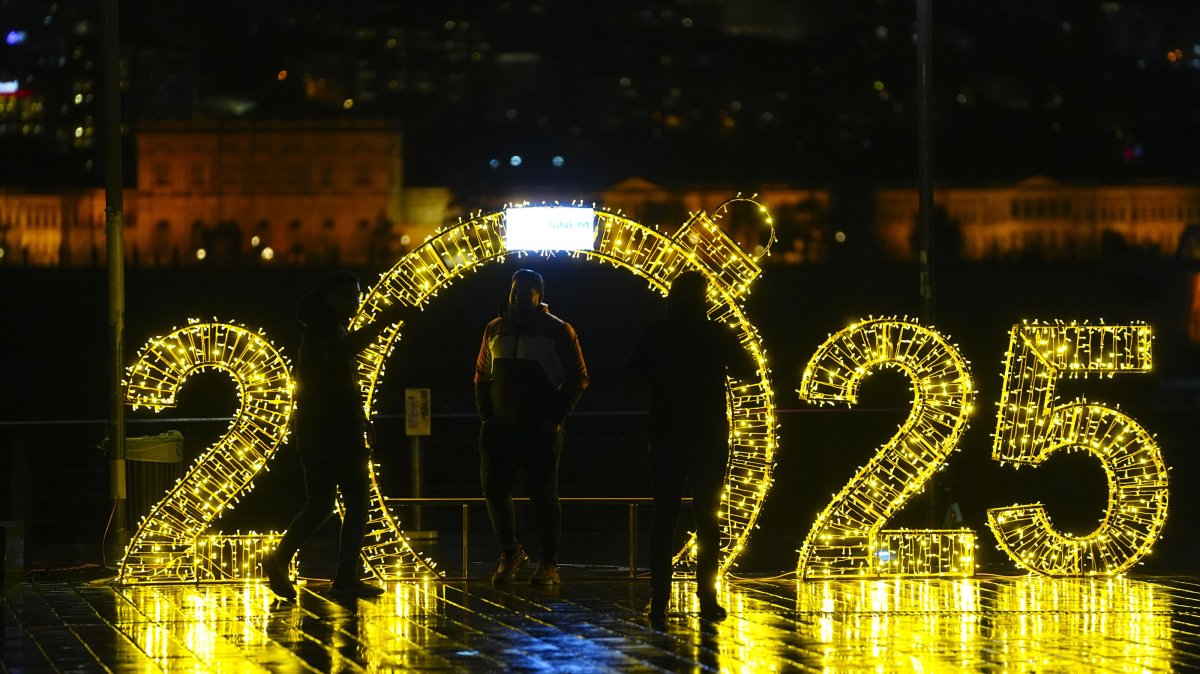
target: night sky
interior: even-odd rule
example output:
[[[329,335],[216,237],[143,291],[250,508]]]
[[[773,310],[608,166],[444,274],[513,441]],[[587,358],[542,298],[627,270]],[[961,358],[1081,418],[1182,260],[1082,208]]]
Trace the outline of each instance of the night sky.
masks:
[[[760,182],[805,184],[839,182],[905,183],[916,179],[914,2],[881,0],[806,3],[687,1],[581,3],[544,0],[498,2],[217,2],[123,3],[122,39],[126,78],[126,121],[241,116],[260,118],[392,119],[407,132],[406,182],[464,190],[521,185],[605,186],[635,174],[667,185]],[[1007,2],[935,3],[934,123],[937,179],[950,183],[1010,182],[1039,173],[1067,181],[1194,180],[1200,132],[1200,8],[1195,2]],[[53,100],[54,69],[28,55],[83,48],[88,77],[96,76],[99,32],[92,4],[0,1],[0,21],[29,32],[27,44],[0,47],[0,80],[41,69],[29,87]],[[62,159],[60,148],[48,141],[16,155],[43,166]],[[78,174],[60,173],[59,180],[100,184],[98,168]],[[11,166],[0,178],[21,181]]]

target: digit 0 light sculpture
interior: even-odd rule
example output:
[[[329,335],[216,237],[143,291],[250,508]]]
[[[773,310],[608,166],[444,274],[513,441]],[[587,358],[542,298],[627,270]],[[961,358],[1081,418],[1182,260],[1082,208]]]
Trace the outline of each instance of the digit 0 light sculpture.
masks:
[[[475,217],[438,232],[387,271],[367,295],[361,313],[352,320],[352,329],[370,324],[381,307],[396,302],[418,308],[433,300],[437,293],[484,263],[533,254],[550,255],[558,253],[614,265],[646,280],[651,289],[664,294],[673,279],[684,270],[698,270],[709,279],[709,316],[736,331],[742,345],[758,364],[756,381],[728,381],[728,414],[731,420],[730,459],[722,504],[722,570],[729,568],[744,547],[770,483],[776,444],[776,416],[765,352],[758,335],[739,304],[761,271],[756,259],[739,248],[715,223],[728,201],[711,217],[702,212],[694,214],[671,237],[616,214],[577,206],[524,206]],[[400,324],[384,332],[359,357],[360,384],[367,412],[370,416],[377,385],[383,376],[385,363],[404,325]],[[364,554],[374,574],[384,580],[397,577],[397,540],[391,527],[380,527],[370,536]],[[379,522],[394,522],[392,510],[372,477],[372,509]],[[687,563],[691,549],[690,543],[676,555],[676,563]],[[757,204],[767,223],[771,222],[765,208]]]
[[[883,525],[923,486],[956,447],[972,411],[975,396],[968,364],[956,348],[937,332],[910,321],[891,318],[872,318],[852,325],[830,337],[811,358],[801,378],[800,398],[818,403],[855,402],[862,380],[878,367],[891,367],[906,373],[912,382],[913,398],[910,415],[898,430],[834,497],[814,523],[801,549],[798,574],[802,579],[853,576],[966,576],[974,574],[975,535],[968,530],[882,530]]]
[[[1056,383],[1062,377],[1148,372],[1151,367],[1151,330],[1145,325],[1031,324],[1012,327],[992,455],[995,460],[1012,462],[1016,466],[1041,464],[1057,451],[1087,451],[1099,459],[1108,479],[1108,507],[1096,530],[1080,537],[1056,531],[1041,503],[1016,505],[988,510],[988,523],[1004,551],[1020,566],[1047,575],[1108,575],[1121,573],[1149,553],[1164,526],[1168,503],[1168,473],[1159,447],[1149,433],[1124,412],[1081,399],[1057,406]]]
[[[235,417],[225,434],[203,453],[185,475],[139,524],[119,568],[119,580],[124,583],[246,579],[260,576],[259,560],[277,545],[279,534],[207,535],[210,524],[251,488],[254,476],[263,469],[285,437],[293,407],[294,387],[287,360],[261,335],[238,325],[196,322],[146,343],[128,370],[125,383],[127,404],[159,410],[175,406],[177,393],[191,374],[210,369],[224,370],[234,379],[240,404]]]

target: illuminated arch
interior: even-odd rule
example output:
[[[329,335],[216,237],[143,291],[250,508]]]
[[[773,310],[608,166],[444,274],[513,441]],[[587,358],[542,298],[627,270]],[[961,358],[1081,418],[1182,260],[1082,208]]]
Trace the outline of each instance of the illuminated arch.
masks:
[[[722,532],[721,571],[727,570],[744,547],[770,483],[776,445],[776,411],[765,354],[759,336],[739,304],[761,271],[756,259],[740,249],[705,212],[696,213],[670,237],[611,212],[582,209],[594,213],[594,247],[560,252],[625,269],[646,280],[652,290],[665,294],[672,280],[685,269],[702,272],[709,281],[709,316],[735,329],[742,346],[757,362],[756,381],[729,381],[727,401],[731,421],[730,456],[721,512]],[[511,209],[475,217],[437,232],[391,268],[369,292],[351,326],[355,330],[371,323],[382,307],[395,303],[418,307],[430,302],[440,290],[486,263],[531,254],[528,250],[510,250],[506,244],[508,214],[517,209]],[[424,573],[424,564],[417,564],[398,521],[393,515],[372,471],[372,525],[364,556],[373,573],[382,581],[409,578]],[[359,356],[360,387],[366,411],[370,416],[377,385],[383,375],[385,363],[402,328],[402,324],[387,329]],[[692,556],[690,543],[676,555],[676,563],[687,563]],[[767,223],[771,224],[765,208],[758,206]]]

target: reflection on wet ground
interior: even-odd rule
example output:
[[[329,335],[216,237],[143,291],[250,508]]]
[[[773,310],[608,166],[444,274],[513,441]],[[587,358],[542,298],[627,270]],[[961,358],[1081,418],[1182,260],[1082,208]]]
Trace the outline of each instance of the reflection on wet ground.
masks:
[[[580,576],[550,590],[521,584],[497,590],[484,581],[395,584],[379,600],[340,603],[330,597],[328,584],[309,582],[295,604],[281,603],[262,584],[131,586],[75,582],[24,582],[7,588],[1,602],[4,670],[16,672],[81,670],[122,672],[193,671],[509,671],[518,672],[675,671],[1168,671],[1200,668],[1200,578],[1182,576],[1094,579],[987,576],[973,579],[826,581],[751,579],[727,581],[721,590],[730,618],[716,625],[699,620],[690,583],[679,582],[666,626],[651,627],[641,615],[648,591],[646,582]]]

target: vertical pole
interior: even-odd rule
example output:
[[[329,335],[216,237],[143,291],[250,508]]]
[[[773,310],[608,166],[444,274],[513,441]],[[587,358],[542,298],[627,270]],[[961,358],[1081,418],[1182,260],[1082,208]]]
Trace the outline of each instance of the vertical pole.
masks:
[[[462,556],[463,578],[465,580],[469,579],[469,504],[465,502],[462,506]]]
[[[412,498],[417,499],[422,498],[422,478],[421,445],[420,436],[414,434],[411,438],[411,484]],[[422,520],[422,509],[420,505],[414,505],[412,510],[413,518],[411,526],[414,531],[423,531]]]
[[[629,537],[628,541],[629,559],[629,578],[636,578],[637,550],[637,503],[630,503],[628,509],[628,527]]]
[[[109,549],[115,551],[114,560],[122,553],[129,538],[125,476],[125,416],[122,383],[124,363],[125,293],[123,235],[123,183],[120,82],[120,56],[118,22],[118,0],[102,0],[103,36],[103,59],[104,145],[106,196],[106,223],[110,356],[110,411],[108,429],[110,444],[110,492],[115,504]]]
[[[932,62],[932,0],[916,0],[917,12],[917,52],[918,168],[920,248],[918,252],[921,308],[922,319],[927,326],[932,326],[935,319],[934,253],[933,216],[934,207],[931,124]],[[927,487],[929,495],[927,517],[927,525],[931,528],[936,525],[935,512],[936,489],[931,482]]]
[[[918,136],[918,167],[920,248],[918,252],[920,271],[920,295],[923,321],[931,325],[934,319],[934,243],[932,230],[933,226],[933,175],[931,137],[932,42],[932,0],[916,0],[917,12],[918,80],[917,84]]]

